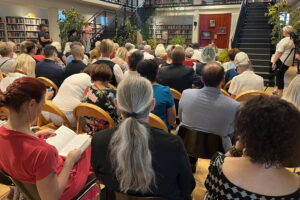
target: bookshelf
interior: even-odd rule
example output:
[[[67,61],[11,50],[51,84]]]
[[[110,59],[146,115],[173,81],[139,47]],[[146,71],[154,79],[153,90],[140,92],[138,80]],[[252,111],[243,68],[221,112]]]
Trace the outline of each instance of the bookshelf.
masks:
[[[7,40],[10,40],[16,43],[18,48],[19,48],[20,43],[24,41],[25,40],[37,40],[38,38],[39,25],[42,23],[48,25],[48,19],[34,18],[25,17],[13,16],[7,16],[6,18],[6,22]],[[1,36],[1,31],[0,33],[0,38]]]
[[[1,16],[0,18],[0,41],[5,41],[6,36],[5,35],[5,23],[3,22]]]
[[[193,26],[191,25],[150,25],[150,34],[154,40],[155,38],[156,40],[156,42],[159,43],[166,44],[164,45],[170,44],[172,39],[178,36],[185,38],[185,41],[188,45],[188,43],[192,43],[192,30]]]

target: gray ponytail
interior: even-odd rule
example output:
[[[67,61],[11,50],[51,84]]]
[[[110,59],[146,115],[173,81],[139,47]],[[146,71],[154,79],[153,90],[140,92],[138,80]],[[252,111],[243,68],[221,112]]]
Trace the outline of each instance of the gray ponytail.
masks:
[[[117,95],[118,106],[123,118],[122,122],[112,138],[110,144],[110,155],[113,166],[115,169],[116,176],[120,184],[120,191],[126,193],[128,190],[139,191],[143,193],[149,192],[151,184],[155,182],[155,174],[152,165],[152,157],[149,148],[149,132],[144,123],[140,121],[148,117],[153,96],[153,91],[151,83],[144,78],[136,76],[129,76],[119,84]]]

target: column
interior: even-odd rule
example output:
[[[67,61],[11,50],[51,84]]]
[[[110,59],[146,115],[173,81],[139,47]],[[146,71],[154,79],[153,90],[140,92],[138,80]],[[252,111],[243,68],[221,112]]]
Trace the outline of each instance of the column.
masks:
[[[60,33],[58,22],[58,9],[56,8],[49,8],[49,32],[50,36],[53,40],[54,41],[61,42],[59,35]]]

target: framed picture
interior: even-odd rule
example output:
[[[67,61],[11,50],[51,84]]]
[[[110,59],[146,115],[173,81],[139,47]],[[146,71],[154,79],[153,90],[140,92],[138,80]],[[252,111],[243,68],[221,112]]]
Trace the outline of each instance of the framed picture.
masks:
[[[226,27],[220,27],[218,28],[217,29],[217,34],[226,34]]]
[[[211,39],[211,32],[209,31],[202,31],[201,34],[201,39],[205,40],[210,39]]]
[[[212,20],[209,20],[209,27],[215,27],[216,25],[216,21],[214,19],[210,19]]]
[[[168,38],[168,31],[162,31],[162,39],[167,40]]]

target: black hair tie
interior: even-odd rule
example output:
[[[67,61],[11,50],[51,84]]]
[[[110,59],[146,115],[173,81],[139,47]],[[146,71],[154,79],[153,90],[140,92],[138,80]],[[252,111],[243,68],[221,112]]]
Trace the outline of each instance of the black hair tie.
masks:
[[[130,117],[135,118],[139,117],[138,116],[138,114],[133,112],[134,113],[130,113],[126,116]]]

